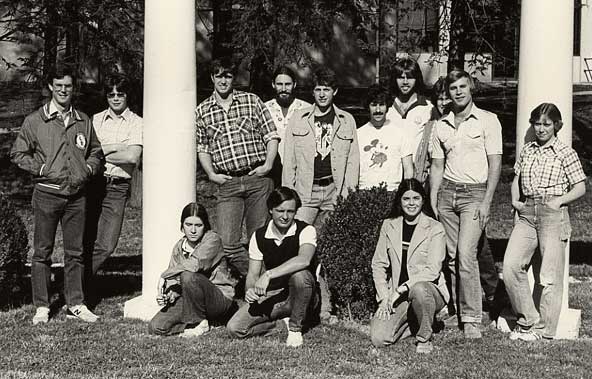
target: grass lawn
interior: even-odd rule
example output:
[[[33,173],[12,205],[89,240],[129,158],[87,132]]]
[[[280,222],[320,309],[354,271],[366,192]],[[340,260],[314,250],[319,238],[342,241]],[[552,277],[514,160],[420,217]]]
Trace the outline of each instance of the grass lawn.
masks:
[[[177,337],[160,338],[147,335],[146,323],[122,318],[124,301],[131,298],[132,294],[111,296],[101,303],[97,310],[102,315],[100,322],[91,325],[76,321],[67,321],[62,313],[43,326],[31,326],[33,307],[29,305],[0,314],[0,378],[7,378],[483,378],[589,378],[592,370],[592,362],[589,358],[592,351],[592,311],[587,307],[592,300],[592,282],[571,284],[570,298],[572,306],[582,309],[581,337],[578,341],[526,342],[510,341],[506,335],[496,330],[487,330],[482,341],[466,341],[459,330],[445,330],[434,336],[435,350],[430,356],[416,355],[412,339],[405,340],[393,347],[377,351],[371,347],[367,326],[343,323],[335,325],[319,325],[305,335],[305,346],[295,349],[284,347],[286,331],[280,329],[276,335],[241,341],[231,340],[221,327],[200,338],[184,339]],[[118,277],[106,278],[114,287],[119,282]]]

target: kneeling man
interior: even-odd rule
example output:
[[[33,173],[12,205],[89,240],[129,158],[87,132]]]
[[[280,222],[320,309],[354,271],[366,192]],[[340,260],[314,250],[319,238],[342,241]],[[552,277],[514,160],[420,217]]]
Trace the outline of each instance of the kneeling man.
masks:
[[[288,327],[288,336],[286,344],[294,347],[302,345],[303,341],[301,332],[303,324],[315,309],[319,302],[316,282],[314,274],[316,241],[316,232],[314,227],[294,218],[298,209],[302,204],[297,192],[287,187],[279,187],[270,194],[267,204],[272,220],[253,234],[249,244],[249,266],[246,281],[245,303],[226,325],[231,335],[238,338],[269,334],[276,326],[276,321],[284,319]]]

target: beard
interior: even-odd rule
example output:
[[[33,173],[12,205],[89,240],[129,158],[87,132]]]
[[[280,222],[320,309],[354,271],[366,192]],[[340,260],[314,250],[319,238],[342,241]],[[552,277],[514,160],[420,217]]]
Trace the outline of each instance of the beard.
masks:
[[[277,93],[275,98],[279,105],[284,108],[288,108],[291,105],[295,98],[293,94],[291,93],[287,93],[283,92],[281,93]]]

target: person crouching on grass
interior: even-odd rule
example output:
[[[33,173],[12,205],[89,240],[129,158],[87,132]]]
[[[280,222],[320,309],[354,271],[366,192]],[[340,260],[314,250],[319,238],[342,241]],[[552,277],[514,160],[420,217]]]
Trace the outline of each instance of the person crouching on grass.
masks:
[[[431,340],[433,331],[432,326],[435,314],[445,306],[449,299],[449,294],[442,271],[442,264],[445,258],[446,250],[444,229],[440,223],[422,212],[428,201],[426,193],[421,183],[415,179],[405,179],[400,184],[396,193],[391,212],[382,224],[375,252],[372,261],[372,271],[379,307],[371,322],[371,339],[374,346],[381,347],[393,344],[411,333],[415,335],[418,353],[429,353],[434,349]]]
[[[159,280],[157,290],[157,302],[162,308],[149,323],[149,333],[160,335],[172,335],[181,333],[181,337],[196,337],[202,335],[210,330],[210,322],[223,325],[238,308],[233,300],[235,283],[228,270],[220,236],[211,230],[208,215],[204,206],[196,203],[188,203],[181,212],[181,230],[184,235],[174,246],[168,269],[163,272]]]
[[[301,205],[301,201],[296,191],[286,187],[279,187],[272,192],[266,201],[272,220],[253,234],[249,244],[249,266],[246,281],[245,303],[227,324],[227,329],[234,338],[242,338],[269,334],[276,326],[277,321],[286,323],[288,328],[287,346],[296,347],[303,344],[302,332],[303,324],[313,315],[320,302],[314,271],[315,266],[316,232],[314,227],[300,220],[295,220],[296,212]]]
[[[507,245],[503,265],[504,282],[513,308],[518,317],[517,324],[509,339],[516,340],[533,341],[541,338],[550,339],[555,338],[562,304],[565,255],[565,250],[571,231],[567,205],[585,194],[585,181],[586,177],[576,151],[559,140],[556,135],[563,125],[559,109],[553,103],[542,103],[531,112],[530,123],[535,135],[535,140],[526,144],[514,166],[515,176],[511,189],[512,205],[518,216]],[[535,307],[527,275],[534,252],[538,245],[542,259],[536,285],[543,287],[539,307]]]

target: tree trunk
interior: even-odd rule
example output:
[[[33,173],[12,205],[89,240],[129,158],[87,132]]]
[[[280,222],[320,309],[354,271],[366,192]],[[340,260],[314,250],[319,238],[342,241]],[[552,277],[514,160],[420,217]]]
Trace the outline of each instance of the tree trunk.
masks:
[[[466,34],[467,30],[468,14],[468,9],[466,3],[467,0],[452,0],[451,17],[451,25],[450,36],[448,68],[449,72],[455,69],[464,70],[466,42],[467,38]]]
[[[52,0],[45,0],[44,4],[46,12],[46,20],[44,28],[44,46],[43,69],[43,74],[44,84],[48,79],[50,74],[55,70],[56,66],[58,38],[58,15]]]
[[[142,208],[142,170],[140,164],[134,171],[132,176],[130,194],[129,205],[134,208]]]

